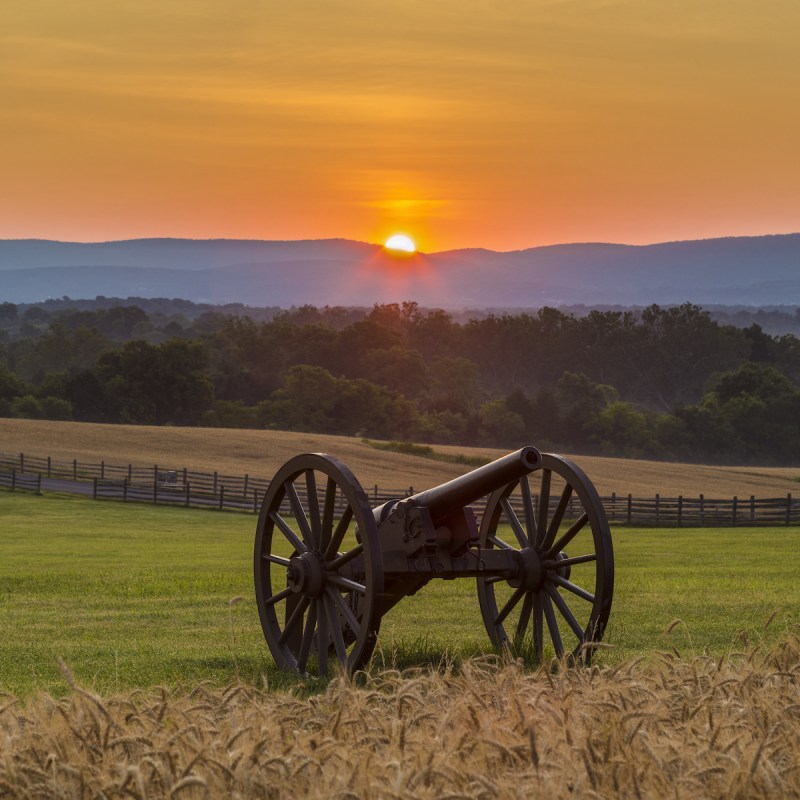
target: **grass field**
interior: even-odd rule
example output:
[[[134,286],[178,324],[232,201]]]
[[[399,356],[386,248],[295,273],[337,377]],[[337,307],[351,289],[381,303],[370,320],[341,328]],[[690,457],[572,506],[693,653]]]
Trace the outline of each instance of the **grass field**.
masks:
[[[221,687],[231,683],[289,685],[292,680],[275,671],[256,615],[252,579],[252,545],[256,519],[250,515],[97,502],[77,498],[0,493],[0,688],[25,697],[42,690],[59,694],[68,690],[60,658],[80,684],[104,693],[156,686],[190,689],[202,680]],[[614,605],[605,641],[614,646],[601,652],[601,663],[612,664],[676,647],[684,654],[721,654],[763,639],[769,643],[782,637],[800,620],[800,595],[796,583],[800,568],[800,530],[796,528],[680,530],[639,530],[623,528],[614,531],[616,574]],[[387,665],[404,665],[491,652],[472,581],[436,582],[402,603],[383,619],[378,655]],[[663,631],[680,618],[668,636]]]
[[[303,452],[327,452],[345,462],[364,486],[427,488],[467,471],[467,467],[400,453],[377,450],[355,438],[273,431],[109,425],[0,418],[0,451],[13,454],[23,452],[36,456],[96,463],[103,461],[119,465],[186,467],[207,471],[270,478],[290,457]],[[800,468],[724,467],[580,456],[574,457],[602,493],[651,497],[655,495],[696,497],[701,493],[710,498],[780,497],[799,490]],[[476,448],[435,446],[437,451],[454,454],[469,454],[495,458],[503,452]]]
[[[412,799],[524,797],[572,798],[713,797],[767,798],[800,796],[800,599],[797,587],[800,529],[614,530],[617,570],[615,600],[604,648],[592,669],[530,669],[490,654],[472,582],[436,582],[392,611],[382,624],[379,655],[365,676],[335,677],[328,685],[276,673],[261,633],[252,590],[252,544],[255,522],[253,515],[97,502],[81,498],[0,491],[0,795],[9,797],[262,798]]]

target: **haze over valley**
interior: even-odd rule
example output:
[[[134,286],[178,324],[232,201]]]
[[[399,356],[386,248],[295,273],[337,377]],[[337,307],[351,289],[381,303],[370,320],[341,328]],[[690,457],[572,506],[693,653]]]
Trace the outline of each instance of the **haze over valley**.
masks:
[[[673,242],[641,246],[597,243],[556,245],[504,252],[476,248],[398,257],[387,253],[381,246],[342,239],[292,241],[165,239],[139,239],[115,242],[77,243],[42,240],[0,240],[0,280],[3,302],[28,303],[54,298],[134,297],[178,297],[197,302],[289,307],[297,305],[365,305],[412,300],[424,306],[446,308],[518,308],[580,304],[648,305],[684,303],[764,306],[800,304],[800,234]]]

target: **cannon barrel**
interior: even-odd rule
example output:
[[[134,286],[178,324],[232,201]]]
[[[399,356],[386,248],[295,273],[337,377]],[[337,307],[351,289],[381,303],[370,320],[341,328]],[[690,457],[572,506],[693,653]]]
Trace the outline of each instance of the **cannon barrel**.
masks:
[[[434,524],[438,524],[467,506],[499,488],[514,482],[539,467],[541,463],[541,454],[535,447],[528,446],[438,486],[410,496],[404,503],[413,506],[424,506],[429,510]]]

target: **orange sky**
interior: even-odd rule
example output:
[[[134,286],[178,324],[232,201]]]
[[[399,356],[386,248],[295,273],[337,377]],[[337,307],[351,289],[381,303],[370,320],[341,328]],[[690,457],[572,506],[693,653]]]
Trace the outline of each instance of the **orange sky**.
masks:
[[[288,239],[338,237],[381,242],[393,231],[407,232],[428,252],[473,245],[503,250],[568,241],[641,242],[800,231],[800,4],[793,0],[573,0],[297,0],[291,3],[250,0],[11,0],[0,4],[0,238],[52,238],[87,241],[152,236]]]

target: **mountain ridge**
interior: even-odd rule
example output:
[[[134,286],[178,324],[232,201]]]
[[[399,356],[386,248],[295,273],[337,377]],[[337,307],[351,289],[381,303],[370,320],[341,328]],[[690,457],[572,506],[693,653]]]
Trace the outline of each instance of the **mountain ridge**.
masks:
[[[755,305],[800,304],[800,233],[678,241],[641,245],[602,243],[557,244],[506,252],[469,248],[393,258],[379,245],[344,239],[286,240],[152,238],[89,243],[36,239],[0,240],[0,302],[34,302],[52,297],[83,298],[101,296],[177,297],[211,303],[242,302],[263,305],[356,305],[413,300],[430,307],[535,307],[543,305],[585,304],[716,303]]]

